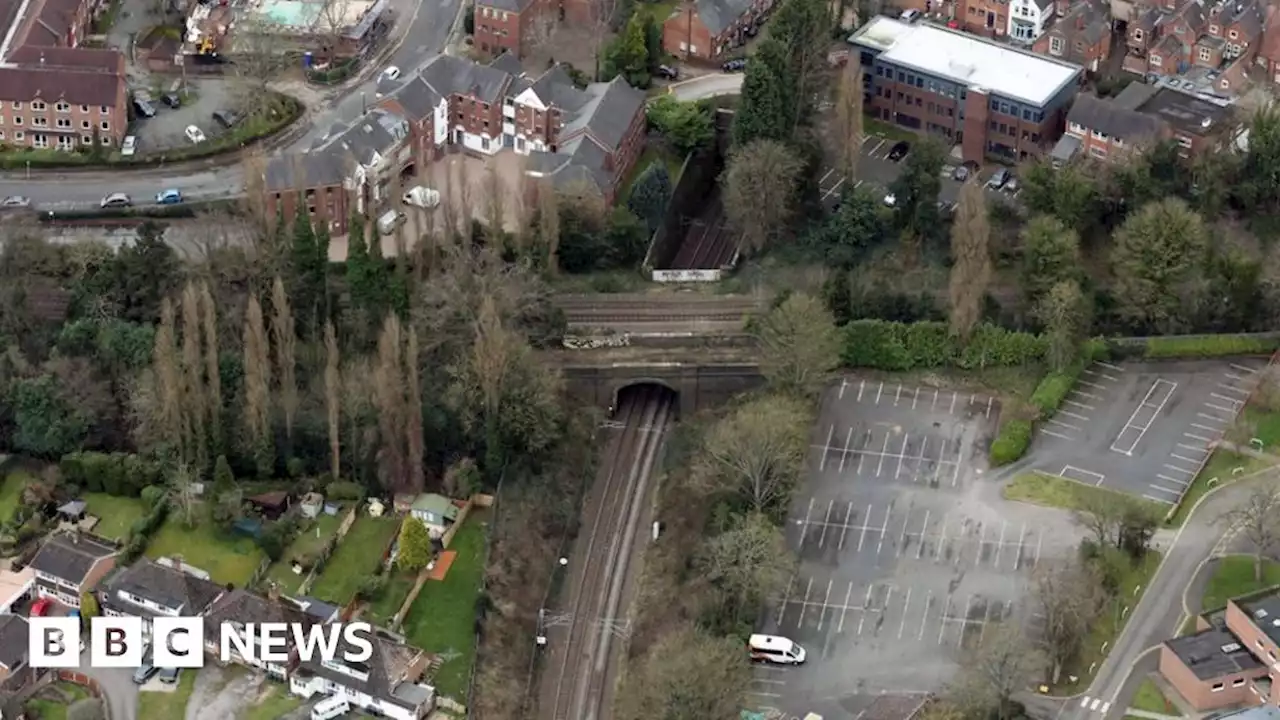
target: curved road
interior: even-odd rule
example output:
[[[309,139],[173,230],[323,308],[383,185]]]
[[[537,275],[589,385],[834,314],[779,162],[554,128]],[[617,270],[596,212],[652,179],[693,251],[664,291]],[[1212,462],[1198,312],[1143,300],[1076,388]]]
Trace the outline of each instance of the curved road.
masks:
[[[178,176],[161,168],[64,173],[53,171],[33,173],[29,179],[23,171],[0,173],[0,196],[19,195],[28,197],[38,209],[63,209],[96,205],[107,192],[125,192],[136,198],[146,198],[165,188],[175,188],[194,201],[238,196],[243,190],[243,177],[239,164],[228,167],[186,172]],[[392,31],[402,37],[387,63],[408,71],[419,66],[431,57],[443,51],[461,7],[461,0],[414,0],[403,21],[408,26]],[[373,103],[378,68],[369,68],[368,76],[355,85],[335,92],[309,111],[302,121],[308,123],[308,132],[281,152],[299,151],[310,146],[336,123],[348,121],[358,117],[366,105]]]

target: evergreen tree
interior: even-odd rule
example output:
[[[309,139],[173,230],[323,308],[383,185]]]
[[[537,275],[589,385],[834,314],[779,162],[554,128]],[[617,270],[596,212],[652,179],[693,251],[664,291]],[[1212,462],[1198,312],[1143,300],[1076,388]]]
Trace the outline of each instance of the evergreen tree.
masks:
[[[374,279],[371,272],[371,265],[376,261],[371,257],[365,237],[364,219],[354,215],[349,225],[348,244],[348,252],[346,262],[346,279],[353,306],[367,311],[372,309],[379,289],[370,284]]]
[[[673,192],[671,179],[665,163],[655,162],[649,165],[639,176],[635,182],[627,202],[627,206],[635,216],[644,221],[650,233],[656,231],[660,225]]]
[[[785,141],[790,140],[794,101],[794,85],[790,76],[787,49],[783,43],[771,36],[761,42],[748,65],[742,88],[741,99],[732,127],[732,138],[735,145],[744,146],[758,139]]]
[[[291,260],[291,271],[288,276],[290,294],[299,325],[307,328],[314,316],[318,301],[316,263],[317,256],[315,235],[308,210],[304,203],[299,203],[292,229]]]

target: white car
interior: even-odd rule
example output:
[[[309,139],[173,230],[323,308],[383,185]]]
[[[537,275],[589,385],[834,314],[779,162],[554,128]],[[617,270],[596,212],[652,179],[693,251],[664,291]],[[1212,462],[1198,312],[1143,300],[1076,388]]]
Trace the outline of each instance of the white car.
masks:
[[[431,209],[440,205],[440,193],[436,190],[420,186],[416,186],[411,188],[403,194],[402,200],[406,205],[410,205],[425,209]]]
[[[891,208],[896,206],[896,196],[892,193],[887,193],[883,199],[883,204],[886,206]]]
[[[121,156],[131,156],[136,153],[137,143],[136,136],[130,135],[124,138],[121,147]]]
[[[401,70],[396,66],[388,66],[382,73],[383,77],[391,80],[395,80],[399,78],[401,74]]]
[[[206,139],[205,134],[196,126],[192,125],[187,127],[185,130],[185,135],[189,141],[195,144],[203,143]]]

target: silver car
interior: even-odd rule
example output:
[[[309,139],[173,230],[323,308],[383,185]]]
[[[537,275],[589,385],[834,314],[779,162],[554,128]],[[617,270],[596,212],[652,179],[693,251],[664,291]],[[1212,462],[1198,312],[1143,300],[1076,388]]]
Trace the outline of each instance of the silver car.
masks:
[[[1000,168],[991,176],[986,185],[989,189],[998,190],[1002,188],[1009,180],[1011,176],[1008,169]]]
[[[16,195],[6,197],[0,201],[0,209],[13,209],[28,208],[32,205],[30,199],[23,196]]]
[[[126,207],[130,207],[133,203],[127,194],[120,192],[115,192],[109,194],[102,199],[100,203],[100,208]]]

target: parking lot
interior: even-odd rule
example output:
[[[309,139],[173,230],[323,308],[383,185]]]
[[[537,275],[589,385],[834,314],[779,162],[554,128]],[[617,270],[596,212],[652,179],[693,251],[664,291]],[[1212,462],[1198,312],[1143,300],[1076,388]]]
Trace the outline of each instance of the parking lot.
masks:
[[[1175,504],[1207,460],[1213,444],[1220,440],[1235,420],[1257,382],[1265,360],[1250,358],[1227,361],[1200,361],[1141,363],[1095,363],[1086,369],[1056,415],[1041,425],[1031,451],[1038,469],[1078,481],[1114,489],[1163,504]]]
[[[214,111],[234,108],[235,104],[229,80],[218,78],[202,78],[187,81],[190,91],[180,108],[171,108],[160,101],[160,96],[152,87],[145,90],[154,100],[150,103],[157,113],[151,118],[138,117],[130,125],[129,133],[137,137],[137,152],[140,154],[187,146],[192,143],[185,135],[185,129],[192,125],[198,127],[209,141],[227,131],[212,118]],[[162,87],[168,91],[168,84]]]
[[[1045,558],[1056,556],[1075,544],[1078,533],[1067,519],[1047,509],[1005,503],[994,485],[983,482],[986,449],[1002,409],[998,400],[982,394],[862,378],[847,378],[827,392],[813,439],[809,480],[796,501],[787,530],[788,541],[801,558],[798,570],[781,596],[774,599],[763,631],[784,635],[806,646],[810,660],[799,668],[758,667],[753,693],[757,704],[799,714],[817,712],[844,719],[857,698],[884,693],[932,692],[952,675],[957,655],[978,643],[992,625],[1017,615],[1030,572]]]

